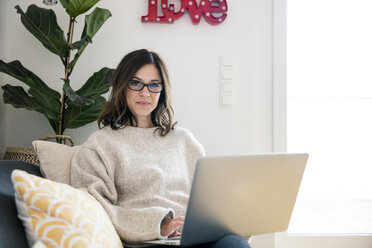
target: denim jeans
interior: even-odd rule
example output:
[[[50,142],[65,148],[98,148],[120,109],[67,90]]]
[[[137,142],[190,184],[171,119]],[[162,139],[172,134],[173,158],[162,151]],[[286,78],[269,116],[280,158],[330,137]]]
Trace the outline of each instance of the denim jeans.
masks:
[[[246,240],[241,237],[236,235],[231,234],[223,237],[215,242],[204,244],[199,245],[191,247],[189,248],[250,248],[250,246]],[[159,246],[151,246],[146,248],[163,248],[180,247],[178,246],[166,246],[163,245]]]

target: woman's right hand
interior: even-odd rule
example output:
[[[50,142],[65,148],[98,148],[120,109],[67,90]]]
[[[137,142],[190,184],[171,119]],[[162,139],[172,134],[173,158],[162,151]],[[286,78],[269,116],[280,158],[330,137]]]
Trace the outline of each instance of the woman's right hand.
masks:
[[[174,219],[167,220],[161,223],[161,235],[164,236],[172,237],[181,236],[181,233],[178,231],[180,227],[182,227],[184,223],[184,217],[181,216]]]

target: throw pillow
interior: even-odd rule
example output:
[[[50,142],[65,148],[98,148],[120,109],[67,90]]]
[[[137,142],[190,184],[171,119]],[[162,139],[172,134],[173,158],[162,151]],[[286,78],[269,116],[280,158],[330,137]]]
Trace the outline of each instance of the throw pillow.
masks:
[[[56,182],[29,174],[27,172],[15,169],[12,173],[12,180],[14,185],[16,204],[18,211],[19,218],[23,221],[30,247],[36,244],[40,245],[41,242],[46,248],[55,247],[73,247],[77,248],[104,247],[123,247],[119,237],[114,228],[107,214],[97,200],[87,192],[83,190],[77,189],[65,184]]]
[[[32,142],[32,143],[40,162],[40,167],[42,175],[46,178],[54,181],[63,183],[70,184],[70,168],[71,160],[73,155],[80,147],[78,146],[72,147],[54,142],[36,140]]]

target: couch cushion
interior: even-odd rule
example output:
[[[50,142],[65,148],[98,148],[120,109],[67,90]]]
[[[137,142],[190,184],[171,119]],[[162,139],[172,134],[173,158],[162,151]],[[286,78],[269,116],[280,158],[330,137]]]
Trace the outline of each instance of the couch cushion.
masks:
[[[71,160],[73,155],[80,147],[78,146],[72,147],[54,142],[36,140],[32,142],[32,143],[40,162],[41,171],[42,175],[46,178],[54,181],[63,183],[70,184],[70,168]]]
[[[1,215],[0,222],[0,241],[1,247],[15,247],[19,248],[28,247],[26,236],[22,222],[19,219],[17,215],[17,211],[14,199],[14,190],[11,178],[11,174],[13,170],[18,169],[26,171],[31,174],[41,176],[39,166],[29,163],[20,161],[8,160],[0,160],[0,211]]]
[[[120,239],[103,207],[87,191],[76,189],[66,184],[56,182],[29,174],[24,171],[16,170],[12,174],[12,178],[16,194],[16,203],[19,215],[24,224],[30,247],[40,240],[47,247],[78,247],[82,248],[87,247],[123,247]]]

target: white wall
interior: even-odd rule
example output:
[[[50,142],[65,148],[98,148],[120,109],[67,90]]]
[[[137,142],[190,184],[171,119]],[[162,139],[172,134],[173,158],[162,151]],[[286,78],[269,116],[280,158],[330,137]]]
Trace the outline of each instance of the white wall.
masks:
[[[208,154],[229,154],[263,152],[269,152],[272,148],[272,0],[227,0],[229,11],[225,22],[217,26],[211,26],[202,19],[199,25],[193,25],[187,13],[173,24],[145,24],[140,21],[141,16],[147,14],[147,1],[113,0],[100,2],[98,6],[109,9],[113,15],[105,24],[93,39],[93,43],[88,47],[78,63],[71,77],[71,84],[77,90],[92,73],[104,66],[116,67],[123,55],[135,49],[146,48],[156,51],[163,57],[169,69],[173,91],[174,108],[179,125],[190,129],[205,147]],[[0,58],[7,62],[18,59],[27,67],[38,75],[53,88],[60,91],[62,85],[63,69],[58,57],[48,52],[23,26],[14,7],[18,3],[24,11],[31,2],[43,7],[42,1],[22,0],[1,0],[0,17]],[[34,139],[53,133],[45,117],[38,113],[6,106],[1,101],[0,108],[1,145],[29,147]],[[236,105],[231,109],[220,109],[219,104],[219,59],[221,55],[235,56]],[[98,128],[93,123],[80,129],[65,131],[80,145],[89,135]],[[68,18],[59,3],[54,9],[61,27],[66,31]],[[1,85],[7,83],[23,85],[1,73],[0,76]],[[75,37],[79,37],[84,20],[80,17],[76,26]]]

